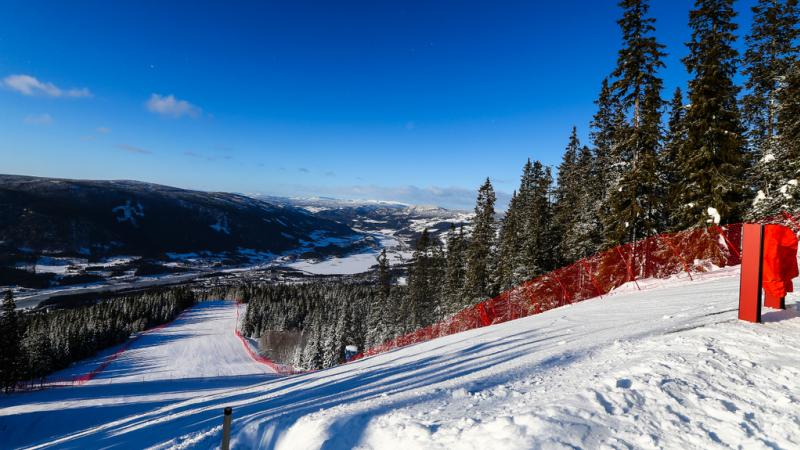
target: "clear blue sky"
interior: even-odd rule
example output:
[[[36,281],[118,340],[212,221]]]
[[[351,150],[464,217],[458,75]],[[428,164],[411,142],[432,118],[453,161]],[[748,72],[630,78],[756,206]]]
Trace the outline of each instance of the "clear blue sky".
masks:
[[[482,2],[455,1],[225,2],[114,1],[44,2],[27,0],[0,2],[0,145],[0,173],[95,179],[138,179],[189,188],[283,195],[324,195],[349,198],[372,198],[470,208],[476,187],[489,175],[502,197],[516,188],[523,163],[529,157],[557,166],[573,123],[585,142],[600,82],[613,68],[620,42],[616,2],[587,0]],[[668,52],[664,97],[668,99],[676,85],[685,86],[687,76],[680,61],[690,35],[687,23],[692,0],[652,0],[651,13],[657,20],[658,36]],[[737,2],[741,37],[749,28],[752,0]]]

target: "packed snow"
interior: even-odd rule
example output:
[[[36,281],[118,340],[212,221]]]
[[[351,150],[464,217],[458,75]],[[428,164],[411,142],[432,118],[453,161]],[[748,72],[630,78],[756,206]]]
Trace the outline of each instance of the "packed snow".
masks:
[[[111,378],[81,387],[11,395],[0,399],[0,447],[59,448],[90,448],[106,446],[121,448],[215,448],[220,442],[223,407],[233,406],[233,448],[300,449],[393,449],[652,448],[798,448],[800,444],[800,319],[796,295],[789,294],[787,311],[764,309],[764,325],[737,321],[738,267],[668,280],[640,280],[639,287],[629,284],[607,296],[510,322],[433,340],[326,370],[294,376],[267,378],[237,356],[227,356],[211,367],[227,366],[229,357],[246,370],[211,379],[203,378],[216,370],[185,363],[181,342],[198,341],[193,350],[187,350],[188,359],[202,358],[202,348],[210,354],[206,361],[222,357],[216,346],[203,342],[227,339],[233,322],[213,317],[230,316],[230,307],[220,303],[197,311],[211,316],[181,317],[186,323],[169,352],[160,348],[171,343],[142,340],[121,369],[126,382]],[[169,381],[165,371],[180,369],[182,379]],[[232,341],[222,353],[236,353]],[[182,329],[179,322],[164,331]],[[189,379],[196,370],[205,375]]]

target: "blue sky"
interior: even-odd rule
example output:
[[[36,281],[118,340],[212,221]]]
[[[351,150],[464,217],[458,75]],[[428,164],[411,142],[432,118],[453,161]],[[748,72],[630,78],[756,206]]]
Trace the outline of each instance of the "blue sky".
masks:
[[[477,186],[489,175],[502,199],[516,187],[523,162],[529,157],[557,166],[573,124],[585,142],[601,79],[613,69],[620,40],[616,2],[562,0],[558,2],[511,1],[215,2],[118,2],[0,1],[0,131],[0,173],[95,179],[136,179],[190,188],[267,194],[380,199],[470,208]],[[687,76],[680,61],[690,34],[687,23],[692,0],[652,0],[660,41],[667,45],[664,98],[669,98],[675,86],[685,86]],[[752,1],[738,1],[740,37],[749,29]]]

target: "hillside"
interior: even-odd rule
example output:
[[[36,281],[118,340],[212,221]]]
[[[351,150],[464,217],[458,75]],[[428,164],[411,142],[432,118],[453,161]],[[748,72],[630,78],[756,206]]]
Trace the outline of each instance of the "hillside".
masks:
[[[800,415],[797,410],[796,381],[800,375],[800,321],[795,294],[788,299],[790,311],[765,311],[765,324],[755,325],[736,320],[738,267],[695,276],[694,282],[681,277],[665,280],[640,280],[641,291],[628,284],[607,296],[506,323],[448,336],[322,371],[283,378],[265,375],[214,374],[214,370],[185,363],[194,353],[167,352],[163,346],[173,341],[197,342],[208,360],[229,361],[232,350],[220,336],[233,334],[233,322],[199,314],[166,330],[161,341],[137,342],[122,365],[84,386],[10,395],[0,399],[0,447],[49,448],[84,448],[112,445],[116,448],[213,448],[219,444],[222,408],[234,407],[234,448],[324,449],[517,448],[675,447],[688,448],[791,448],[800,445]],[[214,309],[223,315],[225,307],[216,303]],[[88,360],[81,370],[97,364]]]
[[[0,175],[0,242],[10,249],[73,255],[92,255],[129,254],[149,256],[173,253],[236,251],[240,249],[277,253],[298,248],[325,235],[333,237],[351,236],[354,232],[344,225],[314,217],[300,209],[274,205],[237,194],[194,191],[135,181],[89,181]]]
[[[287,205],[277,205],[238,194],[194,191],[135,181],[89,181],[0,175],[0,287],[12,288],[19,297],[28,299],[19,306],[30,307],[50,298],[68,293],[129,289],[188,280],[224,269],[282,264],[286,261],[342,256],[357,252],[375,253],[376,240],[343,224],[315,216],[302,209]]]

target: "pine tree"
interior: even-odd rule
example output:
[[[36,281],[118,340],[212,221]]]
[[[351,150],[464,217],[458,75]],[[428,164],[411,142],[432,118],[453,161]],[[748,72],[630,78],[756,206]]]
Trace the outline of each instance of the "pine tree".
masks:
[[[595,191],[597,184],[595,177],[597,176],[594,155],[591,149],[587,146],[583,146],[578,153],[575,163],[574,172],[574,177],[577,181],[577,194],[575,198],[576,202],[573,209],[573,220],[570,227],[563,236],[565,262],[572,262],[592,254],[599,250],[603,238],[599,233],[599,218],[596,212],[596,205]]]
[[[555,192],[555,203],[553,209],[552,229],[559,238],[555,253],[555,265],[560,266],[568,263],[573,251],[567,247],[569,243],[566,239],[567,234],[573,228],[576,221],[576,212],[575,208],[578,202],[581,181],[578,177],[577,168],[577,160],[581,145],[577,135],[576,127],[573,126],[568,144],[562,157],[562,161],[558,168],[558,174]]]
[[[530,159],[524,167],[519,193],[520,225],[518,232],[523,235],[517,240],[521,246],[521,259],[516,262],[515,280],[522,281],[540,275],[554,268],[558,242],[553,232],[553,205],[550,199],[553,181],[550,169],[546,167],[539,161],[530,162]]]
[[[597,110],[591,123],[592,130],[590,136],[594,146],[594,166],[593,175],[590,181],[594,215],[598,223],[597,233],[603,238],[606,234],[603,219],[611,215],[611,210],[607,201],[610,195],[611,190],[617,186],[623,174],[622,158],[619,154],[618,138],[624,127],[624,118],[619,101],[615,98],[609,85],[608,79],[603,79],[598,98],[595,102]]]
[[[754,200],[750,212],[753,217],[760,218],[786,211],[792,213],[800,212],[800,188],[797,183],[800,179],[800,62],[795,62],[793,66],[789,71],[784,84],[778,94],[780,105],[778,112],[777,131],[777,144],[773,149],[774,158],[779,162],[773,175],[774,187],[769,196],[761,190]]]
[[[11,390],[19,379],[22,366],[21,361],[21,352],[20,343],[22,336],[21,324],[12,292],[8,289],[5,293],[2,308],[2,316],[0,316],[0,360],[0,382],[2,382],[2,387],[7,393]]]
[[[672,222],[678,229],[706,223],[713,207],[725,223],[739,221],[742,214],[745,189],[743,178],[747,165],[742,127],[737,102],[738,87],[734,83],[738,53],[733,47],[737,26],[733,21],[735,14],[731,0],[696,0],[695,9],[691,11],[689,24],[693,31],[691,40],[688,44],[690,54],[682,60],[692,77],[689,83],[689,106],[685,117],[687,134],[686,145],[680,155],[679,164],[682,176],[683,188],[680,193],[680,205],[672,214]]]
[[[514,191],[505,215],[500,224],[500,229],[498,241],[498,259],[495,276],[500,290],[505,290],[522,281],[520,274],[522,271],[522,263],[521,259],[523,248],[520,242],[522,238],[521,223],[520,217],[521,213],[517,193]]]
[[[426,227],[421,234],[416,244],[408,274],[408,298],[409,309],[408,326],[412,329],[427,325],[433,318],[434,286],[431,282],[433,267],[433,262],[431,254],[432,244],[429,233]]]
[[[464,299],[464,293],[466,260],[465,251],[466,244],[464,234],[463,223],[457,232],[454,224],[452,224],[447,239],[446,267],[443,297],[447,304],[447,313],[454,313],[466,306]]]
[[[742,101],[742,112],[748,127],[751,151],[754,161],[751,176],[758,198],[748,210],[747,218],[758,219],[764,215],[777,213],[769,205],[776,206],[784,201],[784,194],[779,191],[793,175],[786,173],[787,161],[778,157],[782,150],[778,148],[783,143],[778,134],[778,125],[781,107],[780,101],[790,69],[798,56],[797,40],[800,33],[797,0],[761,0],[753,9],[754,19],[750,34],[746,38],[747,47],[743,61],[747,92]]]
[[[391,289],[391,277],[390,268],[386,251],[387,250],[383,248],[377,260],[378,264],[378,288],[384,298],[388,298],[389,293]]]
[[[659,191],[663,201],[663,207],[665,214],[663,218],[665,229],[674,230],[674,224],[670,220],[670,211],[675,211],[679,206],[677,199],[683,186],[679,164],[680,159],[680,153],[686,144],[685,109],[681,90],[678,86],[674,92],[670,105],[670,112],[667,124],[668,128],[663,148],[659,155],[659,164],[661,168],[661,187]]]
[[[657,75],[657,71],[663,67],[663,45],[659,44],[653,36],[655,19],[646,16],[650,6],[643,0],[623,0],[619,5],[624,9],[623,16],[618,22],[623,33],[623,47],[619,52],[617,66],[612,75],[615,80],[610,89],[626,122],[614,131],[614,151],[611,166],[623,169],[613,181],[606,200],[609,211],[604,217],[604,234],[606,246],[634,240],[650,234],[659,226],[658,179],[656,158],[661,144],[660,111],[663,103],[660,94],[663,82]]]
[[[466,279],[467,291],[472,300],[480,301],[493,295],[493,283],[491,271],[496,229],[494,208],[496,200],[494,189],[488,177],[479,190],[475,210],[475,216],[472,235],[469,243]]]

